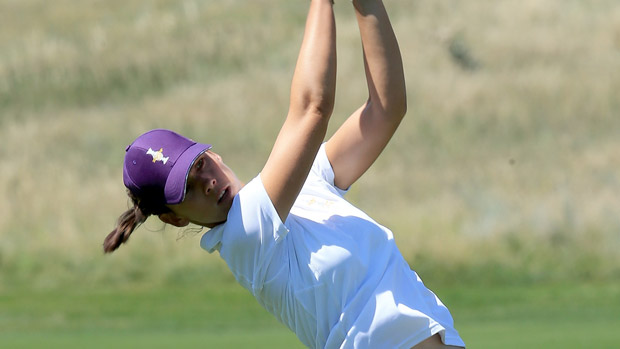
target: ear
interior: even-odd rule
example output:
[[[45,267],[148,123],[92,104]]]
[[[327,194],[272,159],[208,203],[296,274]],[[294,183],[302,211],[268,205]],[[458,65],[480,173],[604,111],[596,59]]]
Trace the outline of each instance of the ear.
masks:
[[[188,219],[177,216],[174,212],[167,212],[159,215],[160,220],[164,222],[165,223],[173,225],[177,227],[182,227],[187,226],[190,222]]]

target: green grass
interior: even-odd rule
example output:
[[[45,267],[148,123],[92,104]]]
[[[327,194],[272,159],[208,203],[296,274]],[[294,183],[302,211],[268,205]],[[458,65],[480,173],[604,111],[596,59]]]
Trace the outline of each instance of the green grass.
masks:
[[[168,348],[224,347],[229,348],[255,347],[260,348],[302,348],[293,334],[259,306],[249,293],[233,283],[219,280],[217,285],[204,286],[197,283],[173,286],[144,286],[120,288],[100,288],[80,287],[53,291],[17,289],[0,293],[0,337],[5,347],[16,348],[48,347],[79,348],[137,347]],[[617,329],[620,325],[620,284],[577,284],[514,286],[458,285],[432,287],[451,309],[458,330],[470,348],[612,348],[620,339]]]
[[[12,348],[55,347],[83,347],[102,348],[111,346],[124,348],[143,347],[163,348],[222,347],[242,347],[254,343],[261,347],[291,348],[300,346],[294,335],[263,310],[246,291],[233,283],[218,280],[218,285],[206,287],[193,285],[185,287],[145,286],[134,288],[75,288],[46,291],[16,290],[3,293],[0,297],[0,306],[3,310],[0,319],[0,335],[2,342]]]
[[[508,286],[477,286],[469,288],[458,287],[444,291],[446,300],[456,318],[456,325],[470,348],[611,348],[616,346],[620,336],[616,330],[620,324],[620,284],[613,284],[552,285]]]
[[[69,332],[65,333],[61,332],[11,335],[4,337],[3,342],[10,348],[106,348],[114,347],[121,348],[241,348],[249,346],[255,348],[304,348],[292,335],[281,330],[264,329],[258,330],[244,329],[237,331],[228,330],[223,332],[194,330],[190,331],[124,332],[116,332],[88,331],[77,333]]]

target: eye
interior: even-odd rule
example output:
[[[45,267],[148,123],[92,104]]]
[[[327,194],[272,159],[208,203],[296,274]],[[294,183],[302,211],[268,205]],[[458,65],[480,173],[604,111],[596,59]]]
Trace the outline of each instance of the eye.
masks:
[[[204,160],[202,157],[200,158],[196,161],[195,169],[198,171],[201,170],[204,166]]]

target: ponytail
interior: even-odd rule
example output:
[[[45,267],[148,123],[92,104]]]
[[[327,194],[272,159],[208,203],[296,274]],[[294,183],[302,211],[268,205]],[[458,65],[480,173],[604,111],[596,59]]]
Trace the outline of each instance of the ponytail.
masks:
[[[103,247],[105,253],[110,253],[117,249],[121,244],[127,241],[132,233],[138,226],[146,221],[147,215],[143,214],[143,213],[138,206],[135,206],[128,210],[120,216],[117,222],[116,228],[105,238]]]
[[[126,243],[129,238],[135,229],[143,223],[145,222],[148,217],[153,214],[161,214],[170,210],[163,204],[154,204],[155,200],[141,199],[135,196],[128,190],[127,193],[133,204],[133,207],[129,209],[119,217],[115,228],[104,240],[103,248],[105,253],[110,253],[116,250],[121,244]]]

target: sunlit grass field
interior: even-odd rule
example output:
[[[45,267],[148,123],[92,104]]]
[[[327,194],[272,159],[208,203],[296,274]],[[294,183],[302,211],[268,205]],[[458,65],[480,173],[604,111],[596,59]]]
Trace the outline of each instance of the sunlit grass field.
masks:
[[[262,309],[248,293],[230,281],[219,280],[219,285],[204,285],[157,287],[106,288],[69,290],[46,292],[25,290],[5,293],[0,301],[3,312],[0,322],[3,347],[12,348],[229,348],[253,347],[258,348],[303,348],[292,333]],[[617,348],[620,305],[618,298],[620,285],[597,284],[566,287],[562,285],[494,286],[469,286],[435,287],[454,314],[457,327],[470,348]]]
[[[264,163],[287,110],[290,80],[301,37],[307,0],[140,1],[0,0],[0,195],[0,347],[7,340],[13,347],[116,345],[131,347],[144,342],[153,347],[187,347],[296,346],[298,341],[236,286],[219,258],[200,250],[196,230],[175,230],[152,218],[117,253],[104,257],[100,244],[128,204],[120,176],[124,149],[138,134],[155,127],[171,128],[203,142],[210,142],[242,179],[252,179]],[[477,2],[385,0],[401,45],[407,81],[410,112],[378,163],[351,190],[348,198],[393,231],[402,252],[415,270],[449,305],[466,342],[473,347],[562,347],[592,347],[585,340],[598,340],[598,347],[613,347],[620,310],[620,11],[617,1],[511,1]],[[337,102],[330,133],[366,98],[357,30],[349,1],[336,1],[339,59]]]

